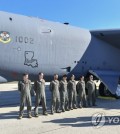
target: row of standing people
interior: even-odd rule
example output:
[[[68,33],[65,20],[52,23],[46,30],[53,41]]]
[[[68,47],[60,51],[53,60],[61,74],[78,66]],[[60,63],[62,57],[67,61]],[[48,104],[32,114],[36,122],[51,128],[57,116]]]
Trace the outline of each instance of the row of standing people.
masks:
[[[67,75],[63,75],[63,77],[61,81],[59,83],[58,79],[58,75],[56,74],[55,73],[53,81],[50,83],[51,99],[51,114],[54,114],[54,112],[59,113],[61,112],[60,110],[61,108],[62,112],[63,112],[75,109],[77,109],[77,104],[79,108],[86,107],[87,107],[87,99],[88,101],[88,106],[92,106],[91,105],[95,106],[95,84],[93,81],[93,77],[94,76],[90,75],[89,80],[85,86],[84,77],[85,76],[81,76],[79,81],[76,86],[75,76],[73,74],[70,79],[68,83],[67,80]],[[18,82],[18,90],[19,90],[21,94],[20,109],[19,114],[19,118],[20,120],[23,116],[23,112],[25,104],[26,103],[27,103],[27,107],[28,115],[29,118],[32,118],[31,111],[32,104],[30,91],[31,89],[31,82],[28,78],[28,74],[23,74],[23,80]],[[39,111],[38,110],[40,102],[42,102],[43,114],[43,115],[47,115],[46,101],[45,86],[44,74],[43,73],[39,73],[39,78],[34,84],[34,88],[36,95],[34,113],[35,117],[38,117],[39,115]],[[86,98],[86,94],[85,87],[87,88],[88,90],[88,98]],[[77,99],[77,92],[78,94],[78,102]]]

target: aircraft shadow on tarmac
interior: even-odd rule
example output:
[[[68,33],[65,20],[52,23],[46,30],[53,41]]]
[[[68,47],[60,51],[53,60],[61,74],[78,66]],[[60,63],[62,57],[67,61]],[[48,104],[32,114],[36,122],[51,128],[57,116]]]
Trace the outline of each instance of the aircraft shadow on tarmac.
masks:
[[[96,102],[97,106],[98,107],[92,107],[95,108],[101,108],[107,110],[116,109],[120,109],[120,104],[119,106],[120,102],[120,99],[113,99],[115,100],[108,99],[110,100],[106,99],[97,98]]]
[[[19,104],[20,99],[18,90],[15,90],[11,91],[0,91],[0,107],[7,107],[14,106],[12,105],[18,106]]]
[[[20,102],[20,94],[18,90],[15,90],[11,91],[0,91],[0,107],[6,107],[19,106]],[[120,109],[120,104],[119,106],[120,102],[120,99],[110,100],[105,99],[97,98],[96,105],[97,103],[97,108],[102,108],[107,110],[108,109]],[[50,105],[51,103],[51,94],[49,90],[46,90],[46,93],[47,105]],[[36,96],[32,96],[32,101],[34,107],[35,97]]]
[[[8,113],[3,113],[1,114],[0,112],[0,120],[9,119],[17,119],[18,117],[18,112],[16,111],[12,111]]]
[[[17,90],[7,91],[0,91],[0,107],[14,107],[19,106],[20,102],[20,94],[18,90],[16,89]],[[91,116],[89,117],[80,117],[74,118],[58,119],[52,120],[49,122],[55,123],[59,123],[60,125],[76,127],[85,126],[90,126],[91,124]],[[96,109],[101,108],[107,110],[116,109],[120,109],[120,99],[113,100],[109,100],[103,99],[98,98],[96,102],[97,102],[97,107],[92,107],[94,108],[98,108]],[[0,119],[4,120],[5,119],[17,119],[18,117],[18,111],[12,111],[8,113],[0,113]],[[51,101],[51,94],[49,89],[47,85],[46,95],[47,101],[48,113],[50,113]],[[32,103],[34,108],[34,106],[35,96],[32,97]],[[43,111],[41,110],[40,110],[41,112]],[[111,122],[110,126],[112,124]],[[81,123],[78,122],[80,121]],[[113,125],[115,125],[114,123]],[[117,123],[116,125],[118,125]],[[89,108],[88,109],[89,111]],[[33,113],[33,110],[32,111]],[[26,115],[25,116],[26,118]]]
[[[7,113],[3,113],[1,114],[0,112],[0,120],[4,120],[13,119],[18,119],[19,121],[18,116],[19,118],[19,111],[18,111],[11,111]],[[24,110],[23,118],[28,118],[27,111],[28,110]],[[32,110],[32,114],[33,116],[33,112]],[[17,109],[19,110],[19,108]]]
[[[17,88],[14,88],[15,90],[4,91],[0,90],[0,107],[6,107],[19,106],[20,102],[20,93]],[[49,101],[51,97],[51,93],[50,92],[48,84],[46,87],[46,97],[47,101]],[[35,98],[35,97],[33,89],[31,91],[32,101],[34,106]]]
[[[87,116],[85,117],[70,118],[57,119],[49,121],[45,121],[42,123],[52,123],[59,124],[61,126],[68,127],[66,126],[77,127],[97,127],[99,128],[103,126],[119,125],[120,125],[120,116],[105,116],[105,120],[102,120],[102,118],[100,122],[96,121],[92,122],[92,116]]]

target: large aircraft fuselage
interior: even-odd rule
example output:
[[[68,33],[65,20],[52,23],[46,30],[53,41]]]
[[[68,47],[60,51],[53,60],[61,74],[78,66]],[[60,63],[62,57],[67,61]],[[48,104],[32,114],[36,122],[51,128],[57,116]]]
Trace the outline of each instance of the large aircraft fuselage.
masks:
[[[10,13],[0,12],[0,70],[0,74],[2,77],[6,77],[6,75],[9,75],[8,80],[13,79],[18,79],[19,75],[26,72],[32,75],[37,75],[39,72],[43,72],[47,77],[51,77],[55,72],[60,76],[66,73],[68,76],[72,73],[76,75],[76,78],[87,73],[90,70],[96,70],[94,69],[101,70],[120,70],[120,65],[117,60],[120,55],[120,50],[117,48],[92,36],[89,30],[79,28],[63,24],[56,22],[47,21],[42,19],[12,14]]]

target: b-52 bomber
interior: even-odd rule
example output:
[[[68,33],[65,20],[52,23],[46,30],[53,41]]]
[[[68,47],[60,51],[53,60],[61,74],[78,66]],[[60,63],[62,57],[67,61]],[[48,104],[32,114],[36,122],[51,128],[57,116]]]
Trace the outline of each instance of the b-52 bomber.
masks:
[[[5,82],[15,80],[19,80],[21,74],[26,72],[30,74],[31,79],[36,77],[40,71],[41,72],[45,73],[46,79],[50,80],[55,72],[60,76],[67,74],[69,78],[71,74],[75,74],[77,80],[80,75],[85,75],[88,73],[92,74],[102,81],[102,82],[109,90],[113,94],[115,94],[120,75],[120,65],[119,61],[120,53],[120,29],[102,30],[89,30],[72,26],[67,23],[52,22],[42,19],[27,16],[19,15],[14,14],[0,11],[0,72],[0,82]]]

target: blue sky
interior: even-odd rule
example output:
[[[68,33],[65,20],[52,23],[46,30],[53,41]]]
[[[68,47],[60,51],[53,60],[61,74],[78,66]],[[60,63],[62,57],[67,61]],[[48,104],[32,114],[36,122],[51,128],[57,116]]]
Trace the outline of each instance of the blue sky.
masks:
[[[0,10],[24,15],[37,17],[53,21],[61,22],[61,23],[65,22],[69,22],[72,25],[84,28],[91,29],[107,29],[120,28],[120,0],[0,0]]]

